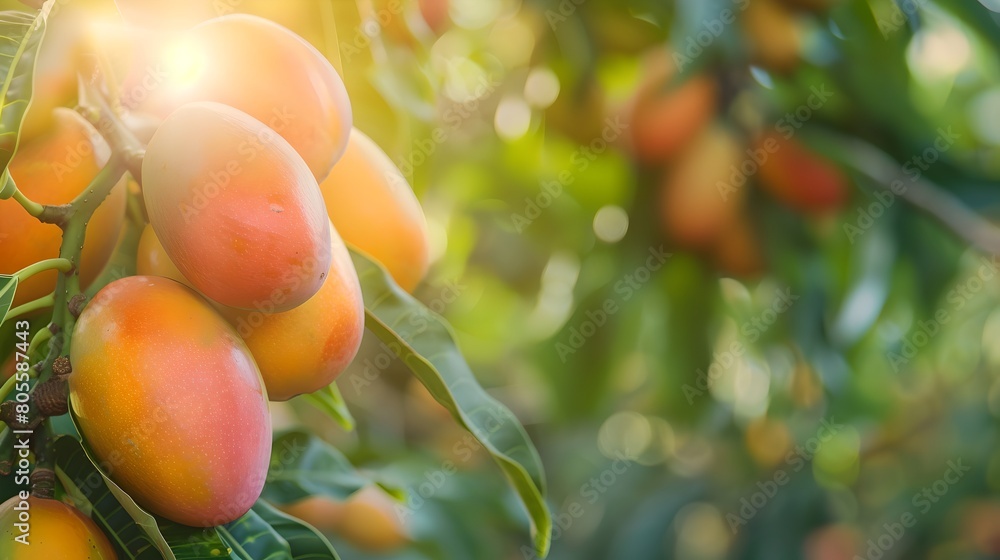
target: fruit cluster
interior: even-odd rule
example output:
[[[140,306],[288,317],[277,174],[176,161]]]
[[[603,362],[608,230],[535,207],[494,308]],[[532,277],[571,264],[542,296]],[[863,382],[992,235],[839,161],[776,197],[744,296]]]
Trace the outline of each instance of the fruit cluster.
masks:
[[[664,233],[679,247],[706,253],[724,273],[750,277],[761,273],[766,263],[748,209],[748,183],[753,182],[781,204],[809,216],[825,215],[840,208],[848,197],[849,183],[838,167],[794,137],[803,123],[779,121],[772,126],[762,126],[759,122],[747,123],[736,106],[742,89],[725,69],[715,70],[697,60],[726,30],[727,23],[741,23],[748,62],[778,73],[790,72],[799,64],[804,41],[796,10],[824,10],[831,2],[759,0],[735,3],[715,26],[708,24],[703,37],[696,35],[670,52],[658,49],[646,57],[642,80],[629,103],[629,145],[636,161],[659,170],[663,168],[657,214]],[[821,96],[807,105],[810,115],[826,101]]]
[[[81,285],[91,284],[113,253],[126,212],[126,196],[141,186],[142,214],[149,217],[135,256],[137,273],[105,284],[79,313],[70,338],[69,400],[81,433],[100,463],[113,466],[109,476],[147,511],[184,525],[206,527],[228,523],[245,514],[260,496],[270,460],[272,435],[268,404],[326,388],[351,363],[361,344],[365,315],[359,281],[347,244],[380,262],[403,289],[413,291],[428,270],[429,249],[424,215],[405,177],[372,139],[353,127],[351,107],[343,81],[331,64],[305,40],[273,22],[250,15],[227,15],[210,20],[161,42],[141,57],[120,88],[130,135],[147,140],[139,177],[116,185],[89,221],[78,266]],[[85,191],[107,162],[112,149],[89,121],[68,108],[65,87],[42,88],[26,117],[22,143],[8,169],[22,194],[44,205],[66,204]],[[61,229],[30,216],[12,199],[0,203],[0,273],[10,274],[60,254]],[[60,503],[33,498],[37,537],[49,526],[78,527],[79,542],[41,537],[37,557],[113,557],[112,550],[93,522]],[[182,77],[153,84],[139,96],[131,95],[151,64],[182,51],[192,55]],[[55,270],[28,277],[17,289],[15,305],[33,301],[57,289]],[[17,517],[17,496],[0,507],[5,532]],[[44,50],[37,76],[54,80],[76,67],[46,68]],[[46,43],[46,48],[75,52],[72,46]]]

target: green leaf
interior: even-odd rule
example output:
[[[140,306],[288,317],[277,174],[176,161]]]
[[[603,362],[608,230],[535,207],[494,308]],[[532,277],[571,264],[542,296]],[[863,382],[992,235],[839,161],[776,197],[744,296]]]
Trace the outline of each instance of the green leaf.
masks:
[[[233,550],[237,557],[249,560],[286,560],[293,557],[289,543],[269,524],[252,509],[237,520],[217,528],[223,538]]]
[[[382,267],[352,248],[352,257],[361,282],[366,309],[366,326],[402,360],[441,405],[446,407],[461,426],[470,431],[492,455],[519,496],[530,517],[535,546],[540,556],[546,556],[550,544],[552,527],[551,516],[543,498],[545,485],[540,457],[521,424],[508,408],[490,396],[479,384],[458,348],[450,328],[442,319],[396,285]]]
[[[347,407],[336,383],[332,383],[327,387],[309,394],[304,395],[305,400],[328,415],[335,421],[346,431],[353,431],[355,425],[355,421],[350,411]]]
[[[0,325],[4,322],[7,314],[10,310],[12,306],[14,297],[18,283],[17,277],[8,275],[0,275]]]
[[[340,560],[331,543],[318,531],[306,523],[280,511],[263,501],[258,501],[251,510],[267,523],[285,539],[289,546],[294,560],[306,559],[333,560]]]
[[[56,456],[56,472],[59,482],[82,511],[85,503],[90,507],[89,515],[100,526],[121,555],[127,558],[139,560],[162,558],[156,546],[135,521],[109,489],[103,476],[87,457],[79,441],[69,436],[58,437],[54,444],[54,449]]]
[[[21,124],[32,95],[34,66],[36,61],[36,56],[44,34],[46,20],[55,0],[48,0],[36,14],[14,11],[0,12],[0,74],[2,81],[0,88],[0,168],[6,169],[17,148]]]
[[[273,443],[271,461],[265,486],[261,497],[273,503],[282,505],[298,501],[313,495],[325,495],[340,500],[344,500],[371,482],[360,475],[342,453],[314,435],[297,429],[276,436]]]
[[[165,560],[216,560],[227,557],[236,558],[214,528],[198,528],[181,525],[153,515],[145,511],[123,490],[111,480],[94,458],[93,452],[83,443],[70,436],[59,437],[57,443],[65,441],[63,450],[56,449],[56,464],[71,476],[90,465],[87,477],[87,487],[81,487],[77,484],[79,490],[97,485],[97,474],[108,492],[132,521],[133,525],[143,533],[153,549]],[[127,522],[114,517],[115,529],[127,526]],[[114,512],[109,505],[104,505],[109,515]],[[131,536],[125,543],[136,544]],[[99,489],[96,496],[104,499]]]

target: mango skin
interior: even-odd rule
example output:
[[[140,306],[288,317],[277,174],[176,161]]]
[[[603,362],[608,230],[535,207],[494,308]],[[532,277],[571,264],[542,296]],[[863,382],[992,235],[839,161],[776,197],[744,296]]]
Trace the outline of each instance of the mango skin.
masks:
[[[21,500],[19,496],[15,496],[0,505],[0,558],[7,560],[46,560],[61,559],[84,560],[116,560],[117,556],[110,542],[94,521],[75,508],[57,500],[28,496],[29,527],[28,546],[13,540],[22,533],[13,525],[20,522],[18,516],[20,512],[14,509]]]
[[[811,214],[819,214],[839,210],[848,199],[850,191],[849,181],[846,176],[835,164],[809,149],[798,141],[775,132],[763,135],[756,140],[756,149],[771,154],[759,169],[759,182],[762,188],[777,200],[796,210]]]
[[[339,235],[334,232],[331,252],[333,257],[329,273],[317,294],[295,309],[286,312],[270,314],[257,311],[222,310],[222,314],[227,318],[246,343],[260,369],[269,397],[273,401],[285,401],[297,395],[314,392],[329,385],[349,366],[359,350],[364,331],[365,312],[359,280],[347,249]]]
[[[267,473],[271,447],[271,426],[266,391],[251,354],[234,330],[197,293],[170,279],[135,275],[115,281],[100,291],[83,311],[75,327],[70,356],[74,369],[69,378],[70,400],[81,431],[98,459],[109,466],[109,476],[147,510],[181,524],[206,527],[226,523],[241,517],[259,497]]]
[[[162,54],[165,67],[174,69],[174,76],[152,89],[138,108],[164,115],[186,103],[196,101],[212,101],[231,106],[249,114],[272,128],[290,143],[306,162],[317,180],[323,180],[344,151],[353,120],[350,102],[342,79],[323,55],[302,38],[284,27],[260,17],[244,14],[229,14],[200,23],[166,47]]]
[[[86,188],[110,157],[110,150],[95,129],[73,110],[58,107],[52,114],[53,121],[51,130],[21,145],[11,162],[9,170],[21,192],[30,199],[41,204],[67,204]],[[0,274],[10,274],[41,260],[58,257],[62,231],[55,225],[42,223],[30,215],[13,199],[0,200]],[[85,286],[95,278],[113,251],[124,216],[126,191],[124,184],[116,185],[109,196],[96,211],[89,224],[81,258],[81,280]],[[14,300],[14,306],[39,298],[54,290],[57,276],[55,270],[36,275],[19,285]]]
[[[734,193],[727,188],[732,167],[741,164],[742,145],[730,130],[719,123],[711,125],[698,136],[683,154],[677,163],[664,178],[659,209],[661,222],[665,232],[680,245],[686,248],[708,248],[718,240],[732,223],[738,219],[742,210],[746,187],[738,187]]]
[[[288,310],[302,304],[318,291],[330,266],[331,229],[318,185],[303,161],[287,142],[259,121],[235,109],[215,103],[197,102],[180,107],[163,122],[149,142],[142,166],[143,191],[151,225],[173,263],[198,291],[222,305],[244,309]]]
[[[675,63],[661,49],[646,61],[646,75],[633,100],[630,109],[631,148],[637,159],[645,164],[660,164],[676,158],[711,121],[715,113],[719,95],[717,82],[710,76],[703,74],[696,75],[679,84],[669,85],[673,79]]]
[[[368,486],[354,494],[343,503],[325,496],[312,496],[280,508],[285,512],[311,525],[324,532],[336,534],[358,549],[368,552],[384,554],[398,550],[410,541],[407,528],[400,520],[394,509],[394,503],[384,492],[372,486]]]
[[[330,219],[345,242],[356,247],[384,265],[400,287],[411,293],[428,271],[430,250],[426,222],[421,207],[407,180],[387,155],[365,134],[355,128],[351,134],[347,149],[341,159],[320,186]]]
[[[173,263],[170,259],[151,226],[147,225],[141,234],[137,250],[136,271],[138,275],[155,276],[172,279],[189,287],[195,289]]]
[[[246,343],[259,368],[271,401],[285,401],[297,395],[313,392],[329,385],[344,371],[357,354],[364,333],[364,305],[358,277],[345,245],[335,231],[331,251],[333,258],[329,273],[319,292],[305,303],[292,310],[275,314],[222,307],[218,310],[234,327]],[[137,260],[137,274],[166,277],[184,284],[188,282],[170,260],[151,228],[147,226],[140,239]]]

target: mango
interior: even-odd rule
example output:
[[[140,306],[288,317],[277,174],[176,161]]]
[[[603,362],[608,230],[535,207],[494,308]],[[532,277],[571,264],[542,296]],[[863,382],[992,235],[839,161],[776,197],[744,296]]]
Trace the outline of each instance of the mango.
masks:
[[[794,14],[776,0],[752,0],[744,11],[742,22],[752,59],[766,68],[779,72],[788,72],[794,69],[799,63],[804,42],[803,32]]]
[[[406,528],[399,519],[393,501],[381,490],[373,486],[369,486],[352,495],[347,501],[340,502],[324,496],[313,496],[292,504],[281,507],[285,512],[314,526],[322,531],[336,534],[358,549],[373,553],[386,554],[401,548],[410,541]]]
[[[244,309],[289,310],[305,302],[318,292],[330,267],[331,230],[318,185],[304,162],[286,141],[257,120],[233,108],[210,102],[195,102],[179,108],[166,119],[150,140],[142,166],[143,191],[150,222],[175,267],[203,294],[224,305]]]
[[[745,195],[745,187],[732,188],[729,184],[729,176],[733,167],[738,167],[741,162],[742,146],[731,131],[721,124],[713,124],[698,136],[664,177],[659,210],[662,227],[673,240],[685,248],[707,248],[717,241],[728,226],[739,217]]]
[[[407,180],[391,160],[368,136],[356,129],[351,134],[346,152],[327,178],[320,186],[329,216],[344,241],[356,247],[384,265],[399,286],[411,292],[424,277],[429,265],[429,241],[425,219],[421,207]]]
[[[75,508],[57,500],[29,496],[23,501],[20,496],[15,496],[0,505],[0,558],[7,560],[52,560],[56,559],[79,560],[115,560],[117,556],[110,542],[94,521]],[[28,530],[26,537],[15,524],[26,523]],[[27,545],[14,539],[26,539]],[[27,520],[23,515],[26,511]]]
[[[794,209],[808,213],[824,213],[839,210],[847,200],[850,190],[848,179],[836,165],[808,148],[793,138],[787,138],[775,132],[763,135],[756,140],[757,149],[770,154],[767,160],[760,167],[758,174],[760,186],[776,199]]]
[[[311,299],[293,310],[277,313],[256,310],[248,311],[219,306],[220,313],[227,318],[247,344],[261,372],[270,400],[285,401],[297,395],[316,391],[332,383],[350,364],[359,349],[364,330],[364,305],[357,275],[344,243],[334,229],[331,266],[322,288]],[[188,282],[170,260],[151,227],[147,226],[140,239],[137,261],[137,274],[169,278],[188,285]],[[293,346],[296,352],[287,352]]]
[[[716,80],[705,74],[695,75],[678,84],[674,84],[674,63],[666,54],[658,51],[647,59],[644,79],[633,99],[629,112],[632,150],[638,160],[648,164],[664,163],[677,157],[711,121],[716,111],[719,93]]]
[[[97,131],[76,112],[65,108],[56,108],[53,112],[53,126],[51,130],[21,145],[11,162],[9,170],[17,186],[26,197],[41,204],[67,204],[88,187],[110,156],[110,150]],[[62,233],[57,225],[42,223],[27,213],[15,200],[0,200],[0,274],[10,274],[41,260],[58,257]],[[86,285],[95,278],[112,253],[124,217],[126,190],[124,183],[115,186],[110,195],[97,210],[89,222],[80,264],[81,282]],[[54,290],[57,276],[55,270],[38,274],[19,284],[13,304],[18,305],[44,296]]]
[[[271,451],[271,425],[264,385],[249,350],[231,326],[198,294],[173,280],[148,276],[133,276],[114,281],[101,290],[84,309],[74,329],[70,357],[74,372],[69,376],[70,401],[81,432],[99,461],[108,467],[108,475],[146,510],[181,524],[206,527],[231,522],[246,513],[259,496],[265,480]]]
[[[244,14],[229,14],[203,22],[165,44],[157,62],[168,71],[169,77],[156,85],[137,104],[138,108],[165,116],[185,103],[196,101],[212,101],[228,105],[247,113],[276,131],[300,154],[317,180],[322,180],[345,150],[353,119],[350,104],[343,81],[326,58],[306,41],[286,28],[260,17]]]

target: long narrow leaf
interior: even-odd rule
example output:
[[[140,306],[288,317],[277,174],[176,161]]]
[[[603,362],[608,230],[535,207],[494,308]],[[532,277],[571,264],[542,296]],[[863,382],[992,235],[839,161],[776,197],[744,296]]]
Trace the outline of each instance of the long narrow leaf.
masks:
[[[402,360],[441,405],[446,407],[460,424],[472,433],[495,459],[519,496],[529,514],[536,549],[541,557],[546,555],[550,544],[552,524],[551,515],[544,501],[544,475],[540,457],[521,424],[507,407],[489,395],[479,384],[457,346],[453,333],[444,321],[395,284],[383,268],[359,252],[352,250],[352,257],[361,282],[366,309],[366,326]]]

